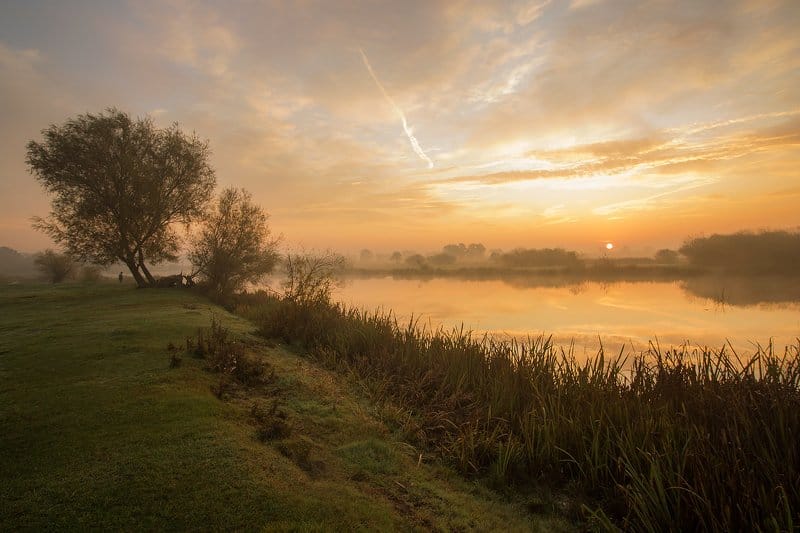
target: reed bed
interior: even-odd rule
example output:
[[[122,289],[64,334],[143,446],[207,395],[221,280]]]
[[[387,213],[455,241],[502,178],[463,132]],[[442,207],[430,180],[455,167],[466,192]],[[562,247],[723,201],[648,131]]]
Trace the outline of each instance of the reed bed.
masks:
[[[262,335],[295,344],[328,367],[354,373],[380,401],[395,408],[397,422],[412,445],[434,451],[463,472],[515,490],[537,485],[572,488],[583,496],[585,517],[593,527],[641,531],[747,530],[792,531],[800,526],[800,341],[779,351],[770,344],[743,358],[731,349],[663,349],[656,345],[627,362],[600,352],[592,359],[580,363],[568,350],[553,346],[547,337],[518,342],[476,337],[463,330],[428,330],[413,320],[400,325],[390,312],[366,312],[321,300],[300,302],[286,298],[252,295],[241,300],[239,311],[257,322]]]

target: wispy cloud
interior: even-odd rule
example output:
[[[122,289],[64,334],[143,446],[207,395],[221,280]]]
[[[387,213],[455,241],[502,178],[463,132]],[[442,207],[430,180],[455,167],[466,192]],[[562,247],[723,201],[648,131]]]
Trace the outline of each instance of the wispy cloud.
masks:
[[[413,150],[420,158],[428,163],[428,168],[434,168],[434,163],[422,149],[407,122],[405,115],[388,93],[376,75],[363,49],[359,49],[363,61],[371,77],[379,89],[386,100],[391,106],[401,120],[404,132],[408,138]]]
[[[769,150],[784,151],[792,149],[800,144],[799,123],[795,120],[785,120],[779,124],[747,132],[741,132],[689,142],[684,136],[706,131],[732,124],[751,121],[757,118],[778,118],[795,117],[797,111],[786,111],[738,119],[707,125],[693,125],[688,128],[665,130],[650,137],[578,145],[562,149],[531,152],[526,155],[531,163],[525,169],[521,159],[517,169],[491,172],[498,163],[494,161],[481,165],[474,166],[469,170],[490,169],[486,174],[466,173],[449,179],[453,182],[477,182],[485,184],[500,184],[512,182],[545,179],[561,179],[592,178],[603,175],[668,175],[702,171],[715,162],[729,162],[745,156]],[[671,139],[668,134],[679,134]]]
[[[718,179],[711,177],[706,178],[698,178],[668,191],[639,198],[609,204],[597,207],[593,211],[594,214],[606,216],[615,214],[621,212],[646,210],[647,209],[652,209],[657,202],[663,201],[666,197],[715,183]]]

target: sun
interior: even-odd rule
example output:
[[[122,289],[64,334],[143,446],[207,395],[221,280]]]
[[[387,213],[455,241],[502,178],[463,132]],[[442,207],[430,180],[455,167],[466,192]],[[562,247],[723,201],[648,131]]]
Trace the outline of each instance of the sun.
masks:
[[[612,250],[614,248],[614,244],[610,242],[608,242],[607,244],[606,242],[605,248],[608,250]]]

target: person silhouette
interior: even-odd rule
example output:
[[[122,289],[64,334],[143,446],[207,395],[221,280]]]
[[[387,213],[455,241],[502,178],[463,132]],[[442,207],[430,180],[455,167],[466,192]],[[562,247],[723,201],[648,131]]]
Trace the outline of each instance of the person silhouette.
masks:
[[[119,283],[122,283],[123,279],[123,272],[121,271],[118,276]]]

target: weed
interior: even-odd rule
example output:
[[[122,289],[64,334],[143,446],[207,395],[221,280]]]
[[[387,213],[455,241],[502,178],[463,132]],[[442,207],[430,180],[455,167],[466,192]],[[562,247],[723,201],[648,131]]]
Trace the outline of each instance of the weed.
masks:
[[[287,420],[288,416],[284,411],[278,408],[278,400],[274,399],[269,409],[266,409],[258,403],[254,403],[251,408],[251,418],[255,421],[257,428],[257,436],[260,441],[264,442],[288,437],[291,433],[291,427]]]
[[[171,341],[167,346],[167,350],[170,356],[169,363],[170,368],[176,368],[180,366],[182,362],[182,358],[180,355],[179,348],[175,346]]]
[[[232,338],[229,330],[212,318],[211,328],[199,328],[196,341],[187,340],[187,351],[206,360],[206,370],[228,376],[240,384],[247,386],[254,386],[268,383],[274,380],[274,369],[267,370],[268,364],[247,353],[243,343]]]
[[[663,350],[655,344],[628,364],[600,353],[585,362],[578,362],[571,352],[553,346],[548,337],[519,342],[474,337],[467,331],[426,330],[413,320],[401,326],[391,313],[369,313],[321,300],[306,302],[263,296],[260,303],[254,298],[247,302],[247,315],[258,323],[260,334],[298,345],[323,365],[358,377],[367,391],[384,404],[417,449],[436,451],[466,474],[486,476],[493,485],[514,486],[516,491],[545,480],[553,486],[568,486],[587,496],[586,515],[595,525],[630,530],[694,529],[731,530],[746,524],[755,529],[790,530],[800,521],[800,449],[795,440],[800,431],[800,340],[780,353],[772,346],[762,347],[745,359],[728,347],[719,350],[680,348]]]

